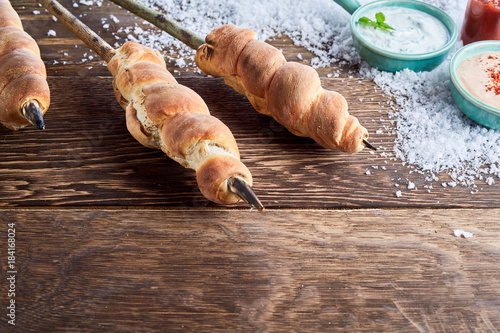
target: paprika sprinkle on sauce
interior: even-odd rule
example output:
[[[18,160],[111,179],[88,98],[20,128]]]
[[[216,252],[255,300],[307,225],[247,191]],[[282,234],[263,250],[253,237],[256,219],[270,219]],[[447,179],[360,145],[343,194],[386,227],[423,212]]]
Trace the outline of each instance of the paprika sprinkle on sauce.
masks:
[[[496,61],[496,65],[492,67],[487,68],[486,70],[489,75],[490,79],[490,81],[486,85],[487,89],[485,90],[490,91],[491,91],[495,93],[495,95],[500,95],[500,60],[498,56],[489,55],[488,58],[490,60]]]
[[[466,59],[458,66],[457,73],[458,78],[463,87],[475,98],[484,103],[495,108],[500,109],[500,52],[484,52],[472,56]]]

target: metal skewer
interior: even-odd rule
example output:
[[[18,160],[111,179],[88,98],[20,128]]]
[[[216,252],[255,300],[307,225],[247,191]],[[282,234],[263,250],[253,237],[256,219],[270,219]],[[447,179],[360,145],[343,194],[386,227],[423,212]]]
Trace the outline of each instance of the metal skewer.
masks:
[[[264,207],[258,198],[255,194],[253,190],[247,182],[236,176],[233,176],[228,179],[228,188],[234,193],[244,200],[246,202],[260,211],[264,211]]]
[[[379,150],[367,141],[368,140],[363,139],[362,141],[365,146],[375,151]]]
[[[43,118],[43,114],[40,106],[37,100],[30,100],[23,105],[22,109],[22,113],[25,118],[33,125],[39,130],[41,130],[45,129],[45,126]]]
[[[86,25],[73,15],[56,0],[37,0],[41,5],[52,13],[56,17],[72,32],[83,41],[103,59],[108,63],[115,54],[115,49],[112,47]],[[261,211],[265,208],[262,205],[249,184],[235,176],[233,176],[228,179],[229,189],[244,201]],[[204,44],[203,40],[200,45]]]

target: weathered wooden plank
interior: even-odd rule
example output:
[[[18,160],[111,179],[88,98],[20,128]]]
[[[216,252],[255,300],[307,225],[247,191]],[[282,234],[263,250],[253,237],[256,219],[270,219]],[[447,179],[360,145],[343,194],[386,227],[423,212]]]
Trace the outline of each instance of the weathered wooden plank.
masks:
[[[118,106],[111,92],[109,73],[98,58],[82,64],[83,56],[89,49],[34,2],[16,0],[13,5],[20,13],[26,29],[39,43],[46,64],[52,91],[52,104],[46,119],[48,129],[41,134],[31,130],[15,133],[0,128],[2,143],[0,150],[0,204],[17,206],[74,205],[146,205],[175,207],[180,206],[196,207],[210,205],[197,191],[193,173],[165,158],[163,154],[141,147],[125,130],[123,112]],[[440,180],[433,183],[423,182],[423,176],[415,174],[398,162],[383,157],[384,152],[391,150],[395,136],[387,130],[378,131],[388,124],[387,113],[381,111],[389,99],[376,90],[372,81],[346,78],[348,71],[341,72],[342,79],[329,79],[325,77],[331,69],[318,69],[325,87],[341,92],[348,99],[350,111],[370,130],[372,143],[387,149],[373,155],[366,152],[352,156],[323,149],[308,139],[294,137],[276,122],[255,112],[246,99],[224,85],[221,80],[211,79],[193,72],[192,68],[178,76],[180,82],[190,86],[206,99],[213,114],[228,124],[238,140],[243,161],[249,166],[255,177],[255,189],[268,207],[390,207],[394,206],[459,207],[496,207],[500,204],[498,186],[485,186],[479,182],[480,191],[472,196],[469,189],[461,187],[443,189],[440,184],[450,179],[445,175],[440,175]],[[72,7],[72,3],[63,1],[75,14],[97,31],[102,27],[101,18],[113,14],[119,18],[119,23],[110,22],[110,31],[101,31],[105,40],[114,41],[113,34],[121,26],[142,25],[142,20],[107,1],[89,11],[87,6]],[[296,54],[300,52],[307,64],[312,55],[295,46],[284,36],[271,42],[282,50],[288,60],[298,60]],[[407,190],[406,185],[411,181],[417,185],[417,190]],[[56,37],[46,35],[49,29],[56,30]],[[167,55],[175,54],[176,50],[161,50]],[[403,191],[401,199],[394,196],[397,190]],[[41,11],[39,15],[33,15],[35,10]]]
[[[118,331],[122,332],[183,331],[279,331],[288,332],[333,331],[498,331],[500,327],[499,215],[500,185],[484,186],[473,196],[466,187],[442,188],[439,183],[448,180],[444,174],[429,188],[423,188],[422,176],[383,156],[383,152],[348,155],[323,149],[309,139],[297,138],[270,119],[255,112],[247,101],[218,80],[195,73],[193,67],[176,75],[180,82],[196,90],[207,102],[213,114],[228,124],[238,141],[242,158],[254,175],[256,191],[269,210],[261,214],[254,211],[202,209],[215,206],[205,200],[197,190],[193,172],[182,168],[162,154],[139,145],[126,131],[123,111],[112,96],[110,75],[97,57],[82,64],[88,49],[33,1],[13,0],[27,31],[39,42],[53,94],[51,110],[46,116],[47,130],[43,132],[28,129],[16,133],[0,127],[0,237],[5,240],[9,221],[16,224],[16,279],[17,329],[24,332]],[[380,107],[388,101],[369,80],[349,79],[347,69],[339,79],[326,79],[331,69],[318,69],[325,87],[341,92],[349,101],[350,111],[370,130],[372,143],[390,150],[395,137],[383,128],[388,119]],[[105,0],[102,7],[72,7],[72,1],[61,2],[111,43],[120,26],[143,25],[141,20]],[[489,207],[494,209],[288,210],[297,207],[311,208],[388,207]],[[312,56],[285,37],[270,42],[283,50],[286,59],[296,61],[299,52],[306,64]],[[101,18],[114,14],[121,21],[103,32]],[[452,231],[458,228],[475,233],[472,239],[455,238]],[[7,284],[1,284],[1,307],[6,306]],[[5,252],[1,252],[2,281],[7,271]],[[68,209],[70,207],[112,207],[112,210]],[[160,50],[170,59],[178,50]],[[10,328],[2,315],[0,331]],[[417,185],[416,191],[405,188],[410,180]],[[48,29],[56,31],[56,37],[47,36]],[[394,196],[397,189],[402,190],[402,198]]]
[[[41,132],[31,129],[14,132],[0,127],[0,206],[91,205],[135,205],[139,206],[194,207],[212,205],[198,192],[193,171],[185,169],[170,160],[161,152],[142,147],[126,130],[124,112],[117,103],[111,89],[111,77],[48,77],[53,97],[51,107],[45,118],[47,129]],[[372,154],[367,150],[351,155],[324,149],[309,139],[296,137],[271,119],[256,112],[244,97],[236,93],[219,79],[180,79],[178,81],[197,91],[206,101],[213,114],[227,124],[237,139],[243,161],[253,173],[257,193],[267,207],[311,207],[315,208],[417,206],[454,207],[498,207],[500,203],[499,183],[485,187],[474,195],[465,187],[443,188],[438,180],[430,190],[421,186],[423,177],[397,162],[382,156],[383,152]],[[382,134],[376,134],[381,125],[379,119],[388,116],[380,113],[380,107],[376,101],[383,98],[370,87],[371,82],[344,84],[343,79],[324,79],[324,87],[342,92],[349,102],[351,113],[359,118],[372,134],[371,142],[391,150],[394,137],[386,131]],[[409,179],[417,184],[417,190],[405,189]],[[397,198],[395,193],[399,188],[404,196]]]
[[[499,210],[410,210],[268,211],[263,213],[231,210],[174,211],[152,210],[0,210],[1,238],[6,239],[7,223],[16,223],[16,326],[22,332],[101,331],[125,332],[188,331],[196,332],[237,331],[309,332],[367,331],[402,332],[436,331],[457,332],[471,331],[494,332],[500,329],[500,238]],[[453,233],[456,228],[474,233],[472,238],[456,238]],[[6,256],[2,251],[2,275],[6,272]],[[5,314],[0,320],[3,329],[7,327]],[[2,295],[2,309],[6,298]]]
[[[143,147],[134,140],[126,130],[123,111],[117,103],[111,90],[111,77],[50,77],[49,81],[54,98],[46,120],[47,130],[40,132],[31,129],[15,132],[0,128],[0,181],[1,205],[14,206],[78,205],[119,205],[186,206],[193,207],[211,205],[198,193],[193,172],[181,167],[160,152]],[[409,178],[418,183],[419,176],[397,162],[366,151],[352,155],[326,150],[309,139],[296,137],[271,119],[255,112],[246,99],[224,85],[220,79],[180,79],[180,82],[196,90],[207,102],[213,114],[228,125],[238,141],[242,159],[254,174],[256,190],[266,205],[272,207],[351,207],[428,206],[499,207],[498,185],[488,186],[472,196],[469,189],[460,187],[443,189],[438,183],[430,192],[423,187],[411,191],[403,188],[403,197],[397,199],[395,183],[405,184]],[[371,140],[377,145],[389,148],[394,138],[387,134],[375,134],[380,124],[371,120],[381,118],[377,102],[360,102],[359,98],[370,99],[378,95],[361,83],[346,87],[341,85],[341,79],[323,79],[325,87],[341,91],[350,102],[351,113],[357,116],[373,135]],[[365,170],[372,170],[368,176]],[[74,90],[66,87],[79,87]]]
[[[33,36],[40,46],[42,58],[46,62],[48,75],[105,76],[109,74],[102,60],[61,24],[53,21],[51,14],[40,7],[33,1],[18,0],[12,3],[21,17],[26,31]],[[128,34],[124,29],[128,27],[138,27],[146,31],[158,29],[147,24],[141,19],[109,1],[103,1],[100,6],[91,6],[81,5],[73,8],[73,2],[61,0],[61,3],[111,45],[115,47],[122,45]],[[268,42],[282,51],[287,60],[309,64],[313,56],[310,52],[299,46],[293,45],[292,41],[286,36],[277,36]],[[163,47],[158,49],[166,58],[169,69],[176,71],[176,75],[180,74],[184,77],[205,77],[194,65],[192,60],[187,62],[188,67],[178,68],[173,59],[178,59],[179,49]],[[331,68],[317,68],[320,76],[325,77],[333,72]],[[345,78],[351,75],[347,69],[341,72],[335,71],[339,76]],[[48,36],[48,30],[53,30],[57,36]],[[109,26],[108,30],[103,28],[103,18]],[[116,17],[120,22],[114,22],[109,15]],[[89,55],[93,55],[93,59],[89,59]],[[34,12],[41,12],[35,16]],[[302,60],[298,58],[300,53]]]

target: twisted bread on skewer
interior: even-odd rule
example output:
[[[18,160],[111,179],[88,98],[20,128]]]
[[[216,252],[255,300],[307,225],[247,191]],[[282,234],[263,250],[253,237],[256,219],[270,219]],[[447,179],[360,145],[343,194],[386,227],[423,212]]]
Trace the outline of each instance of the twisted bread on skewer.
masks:
[[[252,177],[248,169],[240,162],[237,144],[230,130],[218,119],[210,115],[208,108],[202,98],[192,90],[177,83],[175,79],[166,69],[165,61],[158,52],[135,42],[129,41],[119,48],[107,65],[114,78],[113,83],[116,98],[126,111],[127,129],[140,143],[147,147],[160,149],[183,166],[196,170],[198,185],[203,195],[210,200],[219,203],[234,203],[241,199],[229,189],[228,180],[232,177],[237,177],[252,185]]]
[[[310,137],[324,147],[330,149],[338,149],[342,151],[352,153],[360,151],[367,145],[368,132],[357,119],[348,113],[346,100],[339,93],[323,89],[317,72],[311,67],[301,64],[287,61],[279,50],[268,44],[257,40],[254,32],[249,29],[243,29],[233,25],[226,25],[214,29],[206,38],[206,43],[198,48],[195,58],[196,65],[204,72],[215,77],[224,77],[226,83],[240,93],[245,95],[257,111],[272,117],[296,135]]]
[[[257,111],[273,117],[295,134],[301,136],[309,136],[325,147],[353,153],[362,150],[364,146],[378,150],[367,141],[368,134],[365,128],[361,126],[356,118],[349,115],[346,101],[340,94],[323,89],[317,72],[308,66],[295,63],[288,63],[279,51],[273,47],[257,40],[254,32],[248,29],[241,29],[233,25],[228,25],[217,28],[205,39],[180,26],[173,20],[133,0],[110,0],[141,17],[197,51],[195,58],[198,66],[207,74],[225,78],[226,83],[239,92],[246,95]]]
[[[44,129],[43,115],[48,109],[50,102],[50,93],[46,78],[46,68],[40,57],[40,52],[35,40],[24,31],[19,17],[8,0],[0,0],[0,122],[7,127],[14,130],[20,129],[31,123],[39,129]]]
[[[260,210],[265,209],[251,188],[252,177],[248,169],[239,159],[238,147],[232,133],[221,121],[210,115],[208,108],[200,96],[190,89],[177,83],[173,76],[167,71],[165,62],[159,52],[135,42],[130,41],[115,50],[55,0],[37,0],[60,20],[64,25],[108,62],[108,68],[113,76],[113,86],[115,95],[119,103],[126,111],[126,121],[128,130],[140,143],[147,147],[160,149],[183,166],[194,169],[196,173],[198,185],[203,195],[208,199],[217,203],[235,203],[242,199]]]

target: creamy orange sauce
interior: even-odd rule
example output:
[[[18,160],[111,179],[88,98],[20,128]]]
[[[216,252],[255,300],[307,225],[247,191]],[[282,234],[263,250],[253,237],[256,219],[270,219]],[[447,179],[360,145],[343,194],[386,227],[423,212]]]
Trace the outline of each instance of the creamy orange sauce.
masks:
[[[457,77],[464,88],[473,96],[480,101],[492,107],[500,109],[500,52],[484,52],[472,56],[464,60],[457,68]]]

